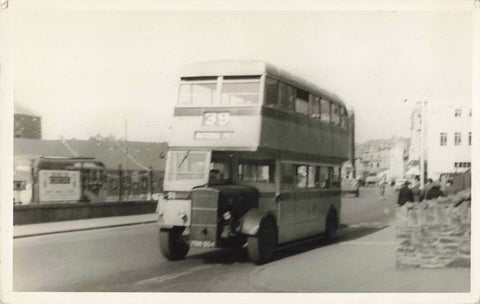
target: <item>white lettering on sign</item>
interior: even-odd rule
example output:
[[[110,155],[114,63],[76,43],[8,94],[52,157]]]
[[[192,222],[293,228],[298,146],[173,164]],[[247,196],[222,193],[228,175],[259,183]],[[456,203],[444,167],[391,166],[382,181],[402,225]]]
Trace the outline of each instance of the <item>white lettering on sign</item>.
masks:
[[[229,140],[233,138],[233,132],[229,131],[225,132],[195,132],[194,137],[194,139],[199,140]]]
[[[211,248],[215,247],[215,241],[209,241],[207,240],[203,241],[197,240],[193,240],[191,241],[190,242],[190,246],[193,247]]]
[[[203,125],[209,125],[207,126],[218,125],[223,126],[228,124],[229,122],[230,117],[228,112],[205,112],[204,114],[203,121]]]
[[[55,170],[39,170],[39,201],[79,201],[81,194],[80,171]]]

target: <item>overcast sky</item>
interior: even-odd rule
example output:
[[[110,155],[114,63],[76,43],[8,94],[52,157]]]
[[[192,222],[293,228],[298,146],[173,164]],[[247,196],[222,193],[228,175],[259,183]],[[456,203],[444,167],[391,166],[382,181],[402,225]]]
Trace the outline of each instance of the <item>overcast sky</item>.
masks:
[[[430,105],[445,104],[467,106],[471,104],[472,80],[472,17],[470,11],[297,11],[291,10],[221,11],[100,9],[78,10],[48,9],[25,5],[25,0],[15,8],[15,101],[43,118],[43,138],[69,138],[86,139],[97,134],[123,137],[127,119],[129,140],[150,141],[168,141],[170,135],[168,131],[177,94],[177,84],[180,67],[193,62],[222,59],[264,60],[316,84],[340,97],[356,114],[357,142],[396,135],[409,136],[409,114],[415,100],[428,100]]]

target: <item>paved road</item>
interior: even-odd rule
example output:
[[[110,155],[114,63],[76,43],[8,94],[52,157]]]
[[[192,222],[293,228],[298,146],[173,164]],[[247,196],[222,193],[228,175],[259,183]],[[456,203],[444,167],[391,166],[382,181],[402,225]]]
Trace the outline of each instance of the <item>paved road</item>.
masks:
[[[250,273],[258,267],[249,262],[246,252],[204,249],[192,249],[184,261],[168,262],[159,254],[156,224],[142,225],[22,238],[14,240],[14,273],[13,282],[15,291],[179,291],[260,292],[265,290],[254,286],[249,278]],[[393,190],[388,191],[386,201],[378,199],[378,188],[363,188],[359,198],[345,197],[343,201],[342,222],[354,227],[343,229],[339,234],[339,242],[350,240],[376,231],[391,220],[394,197]],[[313,240],[296,244],[278,251],[275,256],[275,260],[313,250],[321,250],[326,245],[322,237]]]

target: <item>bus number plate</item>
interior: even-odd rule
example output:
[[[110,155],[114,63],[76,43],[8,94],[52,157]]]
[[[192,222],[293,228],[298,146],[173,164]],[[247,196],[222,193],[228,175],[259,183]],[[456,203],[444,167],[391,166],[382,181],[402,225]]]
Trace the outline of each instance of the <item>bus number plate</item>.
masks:
[[[203,118],[203,125],[209,125],[207,126],[217,125],[224,126],[222,125],[227,125],[229,122],[230,117],[228,112],[205,112]]]
[[[216,246],[215,241],[211,241],[205,240],[206,241],[197,240],[193,240],[191,241],[190,242],[190,246],[195,247],[212,248]]]

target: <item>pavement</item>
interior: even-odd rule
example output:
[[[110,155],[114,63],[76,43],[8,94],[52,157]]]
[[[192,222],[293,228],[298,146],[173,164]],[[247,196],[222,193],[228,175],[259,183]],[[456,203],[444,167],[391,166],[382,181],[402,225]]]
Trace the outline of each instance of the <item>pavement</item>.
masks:
[[[151,213],[149,214],[145,214],[125,216],[109,217],[96,218],[67,221],[22,225],[13,225],[13,238],[29,237],[34,236],[68,232],[107,228],[152,223],[156,222],[158,215],[157,213]]]
[[[250,272],[249,283],[263,290],[274,292],[366,292],[379,292],[392,293],[409,292],[413,293],[442,292],[470,292],[470,268],[404,269],[396,269],[396,261],[395,254],[396,250],[395,233],[395,227],[387,227],[368,235],[348,241],[342,241],[310,251],[298,254],[269,263]]]
[[[339,242],[289,256],[258,267],[249,274],[249,284],[260,290],[275,292],[426,292],[470,292],[470,268],[410,269],[396,270],[395,250],[396,248],[394,227],[386,227],[375,232],[353,239],[342,241],[342,230],[339,231]],[[152,223],[158,218],[156,213],[139,215],[101,218],[14,226],[14,238],[19,238],[40,235],[105,228]]]

